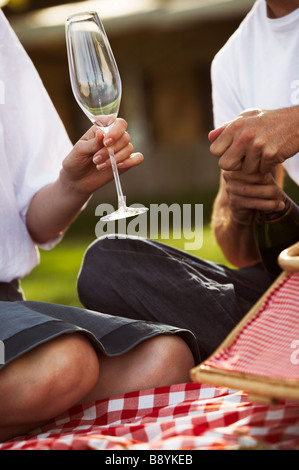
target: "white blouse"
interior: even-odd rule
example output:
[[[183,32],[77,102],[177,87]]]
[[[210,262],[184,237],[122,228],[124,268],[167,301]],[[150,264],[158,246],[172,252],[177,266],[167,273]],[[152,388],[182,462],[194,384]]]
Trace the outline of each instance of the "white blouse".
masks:
[[[35,68],[0,9],[0,218],[0,282],[9,282],[16,278],[22,278],[32,270],[39,262],[39,253],[27,230],[25,221],[27,210],[33,197],[39,189],[57,179],[63,158],[68,154],[72,146],[64,127],[45,89]],[[48,250],[56,241],[42,246]]]

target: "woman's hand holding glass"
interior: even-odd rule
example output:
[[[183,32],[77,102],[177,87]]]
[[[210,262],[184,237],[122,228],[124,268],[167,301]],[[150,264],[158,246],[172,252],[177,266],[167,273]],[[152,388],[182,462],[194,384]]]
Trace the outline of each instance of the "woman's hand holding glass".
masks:
[[[108,221],[136,215],[145,212],[146,208],[138,208],[127,207],[121,186],[113,141],[112,133],[116,123],[121,100],[122,86],[119,71],[103,26],[96,12],[86,12],[70,16],[66,22],[66,37],[70,78],[74,96],[81,109],[96,127],[103,132],[109,155],[117,192],[118,202],[118,210],[102,218],[102,220]],[[108,167],[108,162],[100,160],[106,156],[99,152],[94,162],[100,170]]]
[[[61,177],[65,183],[75,191],[86,194],[87,197],[113,179],[113,173],[109,156],[109,147],[114,149],[116,163],[120,173],[140,164],[144,158],[140,152],[134,153],[134,148],[130,140],[130,136],[127,131],[127,123],[124,119],[118,118],[112,128],[106,135],[94,125],[86,132],[74,146],[72,150],[64,160]]]

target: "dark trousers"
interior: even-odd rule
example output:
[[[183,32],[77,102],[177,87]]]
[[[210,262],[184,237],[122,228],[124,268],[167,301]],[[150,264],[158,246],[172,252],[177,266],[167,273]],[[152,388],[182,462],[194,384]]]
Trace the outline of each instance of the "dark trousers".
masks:
[[[230,332],[271,284],[274,280],[266,272],[261,264],[239,269],[232,269],[204,260],[155,241],[130,238],[105,237],[94,242],[86,252],[78,279],[78,292],[81,301],[86,308],[130,318],[159,322],[191,330],[196,337],[202,361],[209,357]]]

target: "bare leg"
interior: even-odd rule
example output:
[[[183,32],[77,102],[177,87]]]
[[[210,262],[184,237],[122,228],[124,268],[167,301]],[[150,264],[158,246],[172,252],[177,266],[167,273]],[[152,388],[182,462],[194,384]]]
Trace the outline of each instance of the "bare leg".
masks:
[[[191,381],[189,371],[194,365],[194,358],[187,345],[179,336],[158,336],[147,341],[143,342],[127,353],[123,355],[115,357],[110,357],[102,356],[100,359],[100,372],[99,381],[91,392],[82,401],[87,402],[133,391]]]
[[[99,365],[96,353],[87,339],[79,334],[72,334],[63,336],[44,344],[25,354],[5,367],[0,373],[0,442],[9,438],[26,433],[66,410],[88,393],[97,383],[99,375]]]
[[[0,442],[18,435],[24,434],[48,421],[76,404],[85,403],[131,391],[189,381],[189,370],[194,364],[193,357],[186,343],[177,336],[158,336],[142,343],[124,355],[115,357],[97,356],[93,348],[87,339],[79,334],[66,335],[40,346],[11,363],[0,372]]]

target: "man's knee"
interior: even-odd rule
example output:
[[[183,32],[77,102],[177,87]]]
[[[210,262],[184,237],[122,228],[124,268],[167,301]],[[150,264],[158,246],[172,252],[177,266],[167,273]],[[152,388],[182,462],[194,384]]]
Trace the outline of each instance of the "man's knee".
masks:
[[[86,251],[83,258],[77,282],[77,287],[80,299],[87,291],[94,288],[106,280],[104,274],[107,276],[110,271],[113,272],[116,268],[115,263],[119,262],[118,256],[113,256],[113,250],[117,247],[114,243],[116,240],[112,238],[102,237],[91,244]]]
[[[106,268],[110,268],[110,265],[107,266],[107,261],[114,263],[122,263],[124,258],[127,257],[133,261],[135,254],[146,252],[151,249],[150,241],[145,239],[145,240],[138,238],[124,235],[120,236],[116,235],[103,236],[92,243],[86,250],[83,261],[83,267],[88,264],[88,267],[93,266],[99,271],[99,265],[105,265]]]
[[[80,301],[85,307],[99,311],[104,311],[105,313],[120,314],[109,308],[113,303],[115,295],[114,289],[116,285],[120,288],[119,282],[122,285],[125,281],[123,274],[124,268],[130,266],[130,270],[134,268],[131,263],[133,259],[128,251],[129,246],[132,242],[128,239],[110,237],[104,237],[100,238],[89,246],[84,256],[77,281],[77,290]]]

